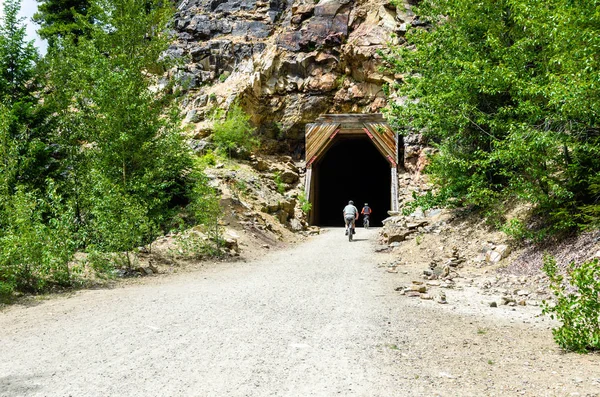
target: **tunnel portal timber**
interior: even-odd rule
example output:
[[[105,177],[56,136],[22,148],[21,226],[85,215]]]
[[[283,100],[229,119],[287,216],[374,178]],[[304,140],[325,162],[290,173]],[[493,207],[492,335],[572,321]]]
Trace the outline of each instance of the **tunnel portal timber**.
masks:
[[[373,208],[372,225],[379,226],[389,210],[398,211],[398,181],[397,177],[398,157],[398,136],[390,127],[381,114],[330,114],[321,116],[306,126],[306,171],[305,195],[313,206],[308,219],[312,225],[329,226],[338,226],[342,224],[342,210],[349,200],[353,200],[358,209],[366,202]]]

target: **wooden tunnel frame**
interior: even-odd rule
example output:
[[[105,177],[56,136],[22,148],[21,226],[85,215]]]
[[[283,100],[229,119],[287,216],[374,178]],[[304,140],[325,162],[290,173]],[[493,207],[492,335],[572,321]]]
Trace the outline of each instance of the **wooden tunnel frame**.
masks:
[[[314,206],[315,188],[312,176],[312,168],[315,161],[322,157],[332,145],[336,136],[351,135],[367,135],[378,150],[387,160],[390,166],[391,177],[390,196],[390,207],[392,211],[398,211],[398,180],[397,176],[398,158],[398,136],[387,123],[382,114],[326,114],[317,118],[314,123],[307,123],[305,133],[306,153],[305,157],[306,161],[305,192],[306,199]],[[309,218],[311,225],[314,220],[314,211],[310,211]]]

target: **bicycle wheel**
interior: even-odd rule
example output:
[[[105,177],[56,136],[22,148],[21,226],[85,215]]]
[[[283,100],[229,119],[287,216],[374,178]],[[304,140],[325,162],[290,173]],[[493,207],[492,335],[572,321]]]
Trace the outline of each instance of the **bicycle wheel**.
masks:
[[[353,232],[352,225],[350,222],[347,228],[348,232],[348,236],[349,242],[352,242],[353,238]]]

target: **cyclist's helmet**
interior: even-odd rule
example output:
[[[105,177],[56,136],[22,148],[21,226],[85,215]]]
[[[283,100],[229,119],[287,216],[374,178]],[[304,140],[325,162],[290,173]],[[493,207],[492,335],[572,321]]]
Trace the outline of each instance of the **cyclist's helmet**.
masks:
[[[368,206],[368,203],[365,203],[364,206]]]
[[[350,205],[354,205],[354,203],[351,199],[348,204]]]

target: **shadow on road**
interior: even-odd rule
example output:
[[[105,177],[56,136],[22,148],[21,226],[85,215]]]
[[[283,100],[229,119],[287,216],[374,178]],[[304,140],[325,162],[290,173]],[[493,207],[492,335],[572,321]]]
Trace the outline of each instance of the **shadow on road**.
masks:
[[[37,376],[31,375],[33,376],[8,376],[0,377],[0,392],[2,396],[9,395],[30,395],[40,389],[39,385],[35,384],[35,381],[41,377]]]

